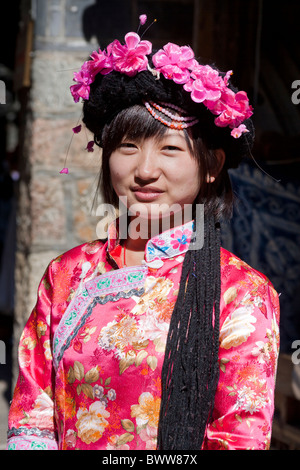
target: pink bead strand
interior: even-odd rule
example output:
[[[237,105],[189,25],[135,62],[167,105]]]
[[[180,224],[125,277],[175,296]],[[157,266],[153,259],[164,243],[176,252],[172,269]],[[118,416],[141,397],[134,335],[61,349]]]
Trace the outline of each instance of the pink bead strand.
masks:
[[[144,104],[149,113],[157,120],[161,122],[164,125],[171,128],[181,130],[192,126],[197,123],[198,123],[198,119],[194,117],[190,116],[178,116],[171,113],[161,106],[155,103],[144,102]],[[156,109],[172,120],[173,121],[166,120],[155,111]],[[178,112],[182,108],[176,107]],[[175,105],[172,105],[174,110]]]

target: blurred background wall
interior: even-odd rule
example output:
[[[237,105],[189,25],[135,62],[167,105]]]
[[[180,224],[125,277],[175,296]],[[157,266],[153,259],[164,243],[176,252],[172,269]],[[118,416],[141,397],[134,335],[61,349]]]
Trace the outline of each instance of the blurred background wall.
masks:
[[[237,198],[234,221],[223,228],[223,245],[270,278],[281,295],[281,354],[276,393],[276,415],[273,432],[273,447],[300,450],[299,425],[300,421],[297,366],[291,359],[294,341],[300,339],[300,231],[299,189],[300,135],[300,65],[299,26],[300,4],[298,0],[289,0],[280,3],[267,0],[157,0],[15,0],[4,4],[6,28],[1,28],[0,84],[5,84],[5,98],[0,88],[0,337],[6,347],[4,364],[0,364],[0,445],[4,446],[8,405],[18,372],[16,357],[18,342],[25,323],[35,303],[38,282],[50,260],[73,246],[96,238],[97,216],[92,208],[101,158],[100,150],[88,154],[85,150],[90,135],[84,132],[73,136],[72,129],[80,120],[80,107],[74,104],[69,92],[73,76],[91,51],[119,37],[120,41],[129,30],[137,31],[139,14],[147,13],[149,25],[156,17],[157,21],[147,32],[145,38],[152,41],[154,49],[170,41],[192,46],[196,55],[208,63],[215,63],[225,71],[233,69],[232,81],[239,88],[246,90],[255,109],[256,141],[252,159],[247,160],[238,171],[232,172],[232,180]],[[67,154],[70,175],[59,175]]]

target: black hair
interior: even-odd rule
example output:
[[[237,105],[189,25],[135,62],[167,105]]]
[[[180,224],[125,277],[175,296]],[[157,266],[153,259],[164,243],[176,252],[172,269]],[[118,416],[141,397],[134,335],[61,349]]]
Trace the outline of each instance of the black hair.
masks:
[[[218,359],[220,300],[221,283],[220,272],[220,218],[231,213],[232,201],[232,191],[227,169],[237,167],[243,157],[249,154],[253,143],[254,129],[250,119],[244,122],[249,132],[244,134],[238,140],[232,137],[228,128],[217,127],[214,123],[215,116],[201,104],[194,103],[183,87],[161,76],[159,80],[149,71],[140,72],[133,78],[114,71],[104,76],[98,74],[91,86],[90,96],[83,106],[83,121],[94,134],[96,143],[103,148],[101,185],[105,202],[117,205],[116,195],[111,184],[109,170],[109,157],[125,136],[137,139],[163,135],[166,130],[165,126],[151,117],[143,103],[146,99],[159,103],[173,103],[183,108],[190,115],[197,117],[199,122],[189,130],[193,143],[193,154],[198,160],[202,175],[212,174],[212,170],[216,164],[216,149],[223,149],[226,156],[225,165],[214,183],[206,184],[204,179],[196,202],[204,203],[204,243],[202,248],[188,250],[184,259],[178,297],[171,317],[162,372],[162,391],[157,448],[161,450],[182,450],[201,449],[207,424],[212,416],[219,369]]]
[[[212,415],[215,393],[218,382],[219,372],[218,354],[219,342],[220,286],[220,229],[213,216],[207,215],[204,221],[204,241],[203,248],[198,250],[188,250],[184,259],[178,298],[172,314],[166,347],[161,379],[162,385],[162,395],[159,422],[157,449],[162,450],[200,450],[203,442],[206,426]]]

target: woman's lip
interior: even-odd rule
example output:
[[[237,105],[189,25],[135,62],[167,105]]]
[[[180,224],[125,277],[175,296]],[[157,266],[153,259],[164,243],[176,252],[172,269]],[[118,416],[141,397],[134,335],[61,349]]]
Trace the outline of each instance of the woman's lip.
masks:
[[[164,191],[158,188],[153,186],[149,186],[141,187],[136,186],[132,188],[132,191],[142,193],[161,193]]]
[[[158,198],[164,191],[154,187],[136,187],[131,190],[134,192],[136,198],[140,201],[150,201]]]

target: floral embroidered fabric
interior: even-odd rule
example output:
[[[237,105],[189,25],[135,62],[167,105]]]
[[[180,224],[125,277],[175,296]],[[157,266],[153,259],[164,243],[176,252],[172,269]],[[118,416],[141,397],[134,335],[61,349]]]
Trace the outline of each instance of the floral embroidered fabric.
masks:
[[[183,260],[192,234],[191,224],[185,224],[151,239],[147,244],[144,265],[126,268],[119,264],[117,239],[104,243],[97,241],[76,247],[51,262],[40,283],[37,303],[26,325],[20,341],[19,352],[20,373],[9,413],[9,430],[8,449],[121,449],[155,449],[160,405],[160,378],[170,319],[177,297]],[[221,298],[220,347],[219,355],[220,375],[212,422],[208,424],[202,449],[265,449],[269,448],[273,413],[274,385],[279,344],[279,310],[278,295],[266,277],[256,271],[232,254],[222,248],[221,255],[222,289]]]

